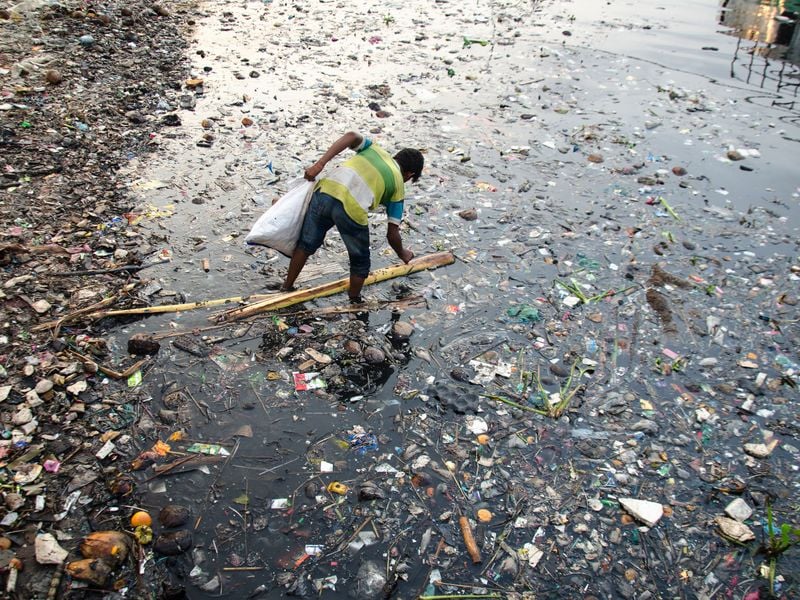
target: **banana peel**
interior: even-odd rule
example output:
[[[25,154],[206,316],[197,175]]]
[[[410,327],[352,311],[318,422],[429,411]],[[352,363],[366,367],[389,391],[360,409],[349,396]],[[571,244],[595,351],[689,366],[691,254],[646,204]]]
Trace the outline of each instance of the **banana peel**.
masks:
[[[79,560],[68,562],[65,568],[67,573],[74,578],[91,583],[98,587],[104,587],[114,567],[113,565],[103,558],[85,558]]]
[[[101,558],[113,567],[118,566],[124,562],[128,555],[131,549],[131,541],[127,534],[122,532],[110,531],[100,531],[91,533],[84,538],[80,546],[80,551],[83,557],[87,559]]]

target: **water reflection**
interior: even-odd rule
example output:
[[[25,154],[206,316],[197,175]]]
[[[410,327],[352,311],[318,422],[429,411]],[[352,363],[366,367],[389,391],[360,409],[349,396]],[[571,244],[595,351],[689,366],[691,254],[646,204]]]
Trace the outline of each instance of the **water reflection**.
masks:
[[[797,20],[800,15],[800,0],[721,0],[720,24],[731,28],[731,33],[739,38],[731,65],[731,76],[762,87],[771,89],[792,97],[772,101],[774,105],[794,110],[798,107],[796,99],[800,82],[800,31]]]

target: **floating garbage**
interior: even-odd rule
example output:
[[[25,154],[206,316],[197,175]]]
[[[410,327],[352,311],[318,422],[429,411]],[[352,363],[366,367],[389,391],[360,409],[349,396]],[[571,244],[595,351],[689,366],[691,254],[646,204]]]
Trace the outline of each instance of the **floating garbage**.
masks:
[[[74,596],[91,589],[169,597],[211,594],[379,597],[742,597],[794,597],[800,571],[793,545],[770,557],[758,552],[792,528],[797,469],[798,303],[800,275],[797,253],[796,104],[782,82],[791,79],[791,19],[765,7],[766,28],[748,12],[691,16],[691,41],[678,7],[599,5],[572,20],[558,5],[480,6],[467,12],[413,0],[404,11],[339,2],[335,11],[305,11],[271,2],[177,10],[139,3],[59,10],[46,3],[21,3],[7,9],[0,122],[2,161],[0,384],[4,478],[1,548],[7,593],[46,596],[55,564],[66,564],[58,593]],[[424,149],[425,168],[418,182],[404,182],[403,244],[418,257],[447,256],[445,268],[411,270],[386,241],[386,215],[369,221],[371,272],[393,276],[364,286],[364,304],[351,305],[343,293],[349,282],[347,245],[334,235],[310,258],[297,285],[303,301],[276,308],[289,260],[268,249],[243,244],[250,225],[324,152],[339,123],[348,123],[390,154],[405,146]],[[676,39],[702,50],[689,73]],[[99,525],[108,530],[86,547],[78,539]],[[34,540],[17,534],[30,522],[44,523]],[[760,39],[721,35],[734,23]],[[620,35],[600,35],[610,22],[620,26]],[[741,556],[756,558],[744,577]],[[121,72],[137,85],[119,87]]]

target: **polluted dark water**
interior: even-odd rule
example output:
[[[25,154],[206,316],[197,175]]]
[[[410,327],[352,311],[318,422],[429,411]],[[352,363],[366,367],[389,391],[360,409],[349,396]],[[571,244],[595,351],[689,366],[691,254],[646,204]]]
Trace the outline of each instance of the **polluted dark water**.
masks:
[[[135,333],[154,337],[161,349],[130,385],[139,403],[133,476],[140,505],[154,515],[171,504],[191,513],[179,529],[156,523],[156,551],[145,568],[170,598],[254,597],[741,598],[798,597],[798,395],[799,221],[797,7],[788,2],[681,0],[673,2],[410,2],[207,2],[190,48],[195,80],[186,86],[175,126],[154,137],[155,153],[132,161],[128,175],[150,246],[167,260],[142,271],[142,304],[161,306],[216,300],[202,308],[131,317],[112,336],[120,356]],[[252,223],[345,131],[358,130],[387,148],[420,147],[427,160],[423,178],[408,188],[403,239],[418,257],[449,251],[456,262],[366,287],[367,309],[355,313],[343,293],[227,323],[219,317],[282,280],[288,259],[269,249],[243,243]],[[333,233],[297,281],[303,289],[347,276],[344,245]],[[384,238],[385,216],[371,222],[373,269],[397,264]],[[783,552],[764,553],[783,524],[791,534]]]

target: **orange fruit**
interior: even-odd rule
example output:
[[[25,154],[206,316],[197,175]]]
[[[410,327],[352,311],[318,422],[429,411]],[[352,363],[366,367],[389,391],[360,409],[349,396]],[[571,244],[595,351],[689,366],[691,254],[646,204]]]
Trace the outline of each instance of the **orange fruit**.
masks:
[[[147,512],[143,511],[138,511],[132,515],[130,521],[132,526],[135,527],[145,526],[150,527],[152,524],[152,518]]]
[[[491,521],[493,515],[489,510],[485,509],[479,509],[476,514],[478,521],[485,523]]]

